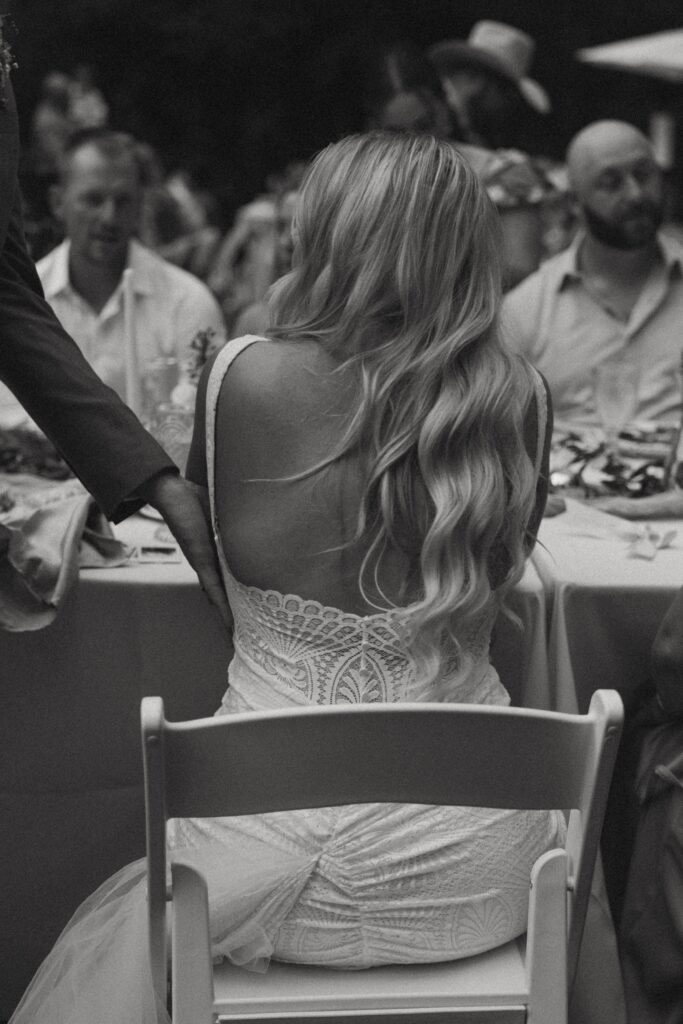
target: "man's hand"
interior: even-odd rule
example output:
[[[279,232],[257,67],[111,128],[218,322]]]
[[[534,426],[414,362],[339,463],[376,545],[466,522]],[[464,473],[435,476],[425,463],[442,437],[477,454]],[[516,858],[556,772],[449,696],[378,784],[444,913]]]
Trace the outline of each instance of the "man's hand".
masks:
[[[214,545],[208,507],[208,496],[205,489],[188,481],[174,473],[161,473],[143,486],[139,492],[140,496],[160,512],[180,546],[188,561],[197,574],[202,588],[228,628],[232,625],[232,617],[220,575],[216,550]]]

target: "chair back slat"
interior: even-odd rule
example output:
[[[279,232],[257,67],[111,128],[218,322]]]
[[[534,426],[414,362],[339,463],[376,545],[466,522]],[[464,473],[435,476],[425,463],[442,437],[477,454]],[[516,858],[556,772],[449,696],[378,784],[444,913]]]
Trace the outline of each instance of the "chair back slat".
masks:
[[[518,709],[420,704],[416,705],[329,707],[265,715],[249,714],[166,726],[165,749],[167,815],[171,817],[236,815],[367,802],[396,802],[526,809],[581,807],[584,784],[583,764],[590,759],[594,736],[577,717],[540,712],[532,716]]]

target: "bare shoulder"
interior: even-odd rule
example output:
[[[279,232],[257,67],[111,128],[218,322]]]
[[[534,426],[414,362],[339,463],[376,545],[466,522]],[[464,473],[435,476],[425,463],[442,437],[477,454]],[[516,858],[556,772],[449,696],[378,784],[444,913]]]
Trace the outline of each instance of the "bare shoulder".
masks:
[[[330,378],[338,365],[316,342],[302,340],[293,342],[261,338],[243,350],[235,360],[225,377],[221,389],[221,399],[235,411],[240,411],[244,414],[268,411],[270,415],[285,414],[292,409],[294,402],[297,408],[314,406],[329,387]]]
[[[222,382],[217,413],[217,432],[224,440],[221,457],[226,472],[233,481],[249,477],[275,477],[301,471],[325,455],[334,439],[340,435],[340,423],[348,411],[349,399],[334,372],[337,364],[314,342],[287,342],[259,339],[238,354]]]

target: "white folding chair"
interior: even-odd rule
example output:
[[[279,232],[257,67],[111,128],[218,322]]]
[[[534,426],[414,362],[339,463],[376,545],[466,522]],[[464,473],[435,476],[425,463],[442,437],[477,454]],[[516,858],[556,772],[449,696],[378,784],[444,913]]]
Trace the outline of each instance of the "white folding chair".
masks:
[[[586,716],[523,709],[451,704],[417,704],[326,706],[229,716],[178,723],[166,722],[161,698],[145,698],[141,706],[146,795],[150,952],[155,991],[167,1000],[167,900],[172,904],[171,1002],[174,1024],[209,1024],[212,1020],[305,1019],[358,1022],[360,1018],[392,1017],[403,1022],[459,1020],[482,1024],[503,1021],[564,1024],[583,929],[606,800],[623,717],[622,703],[616,691],[596,691]],[[166,869],[166,821],[172,817],[213,817],[369,802],[394,802],[503,808],[571,810],[566,847],[540,856],[532,871],[527,935],[494,950],[465,959],[438,964],[378,967],[354,972],[273,962],[263,975],[225,964],[212,968],[206,882],[194,868],[174,863],[168,891]]]

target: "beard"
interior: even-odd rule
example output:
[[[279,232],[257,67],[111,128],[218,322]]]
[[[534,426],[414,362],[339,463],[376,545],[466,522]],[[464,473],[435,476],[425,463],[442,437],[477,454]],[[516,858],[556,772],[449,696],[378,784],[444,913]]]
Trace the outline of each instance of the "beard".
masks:
[[[652,243],[663,220],[662,204],[651,200],[644,200],[630,207],[623,213],[618,221],[608,221],[597,214],[588,206],[581,207],[589,233],[599,242],[609,247],[619,250],[633,250],[645,247]]]

